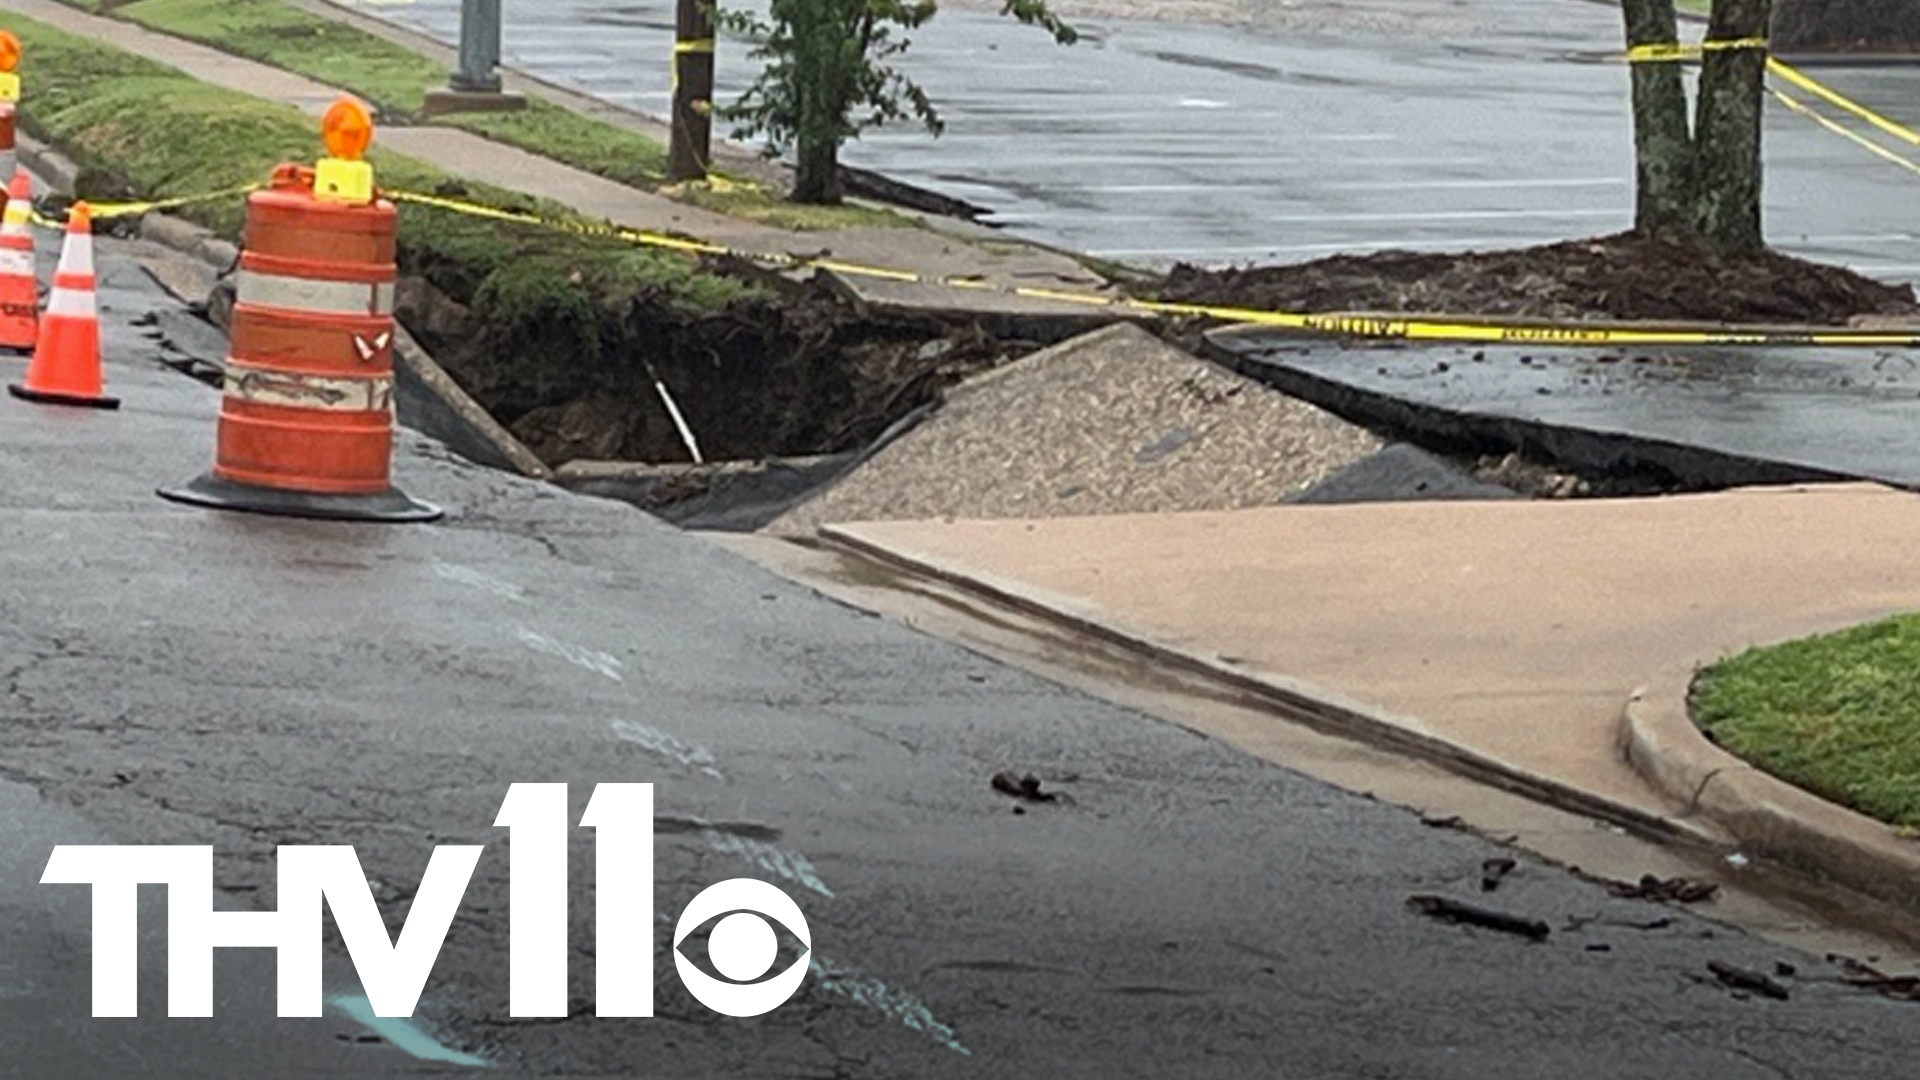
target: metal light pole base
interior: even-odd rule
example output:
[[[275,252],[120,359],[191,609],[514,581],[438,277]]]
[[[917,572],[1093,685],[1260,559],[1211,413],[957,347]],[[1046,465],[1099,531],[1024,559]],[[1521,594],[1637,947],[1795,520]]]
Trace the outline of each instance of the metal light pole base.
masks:
[[[431,117],[454,113],[503,112],[520,110],[526,108],[527,100],[523,95],[501,91],[497,88],[490,90],[476,90],[456,85],[427,91],[421,112],[422,116]]]
[[[207,474],[183,486],[157,490],[157,494],[170,501],[207,508],[322,520],[386,523],[419,523],[436,521],[445,515],[441,508],[413,500],[396,489],[369,496],[329,495],[292,492],[235,483]]]

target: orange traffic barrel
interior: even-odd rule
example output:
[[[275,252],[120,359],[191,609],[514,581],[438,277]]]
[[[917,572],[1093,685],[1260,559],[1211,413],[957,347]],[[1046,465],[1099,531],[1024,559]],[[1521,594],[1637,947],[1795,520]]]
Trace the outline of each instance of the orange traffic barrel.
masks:
[[[16,140],[16,107],[13,103],[0,102],[0,187],[10,182],[18,168],[18,162]]]
[[[35,261],[35,243],[31,223],[31,178],[25,170],[17,170],[7,188],[8,198],[0,215],[0,349],[31,351],[37,346],[40,299]]]
[[[393,305],[396,276],[396,212],[392,203],[378,198],[358,204],[315,197],[310,170],[282,169],[271,187],[249,196],[213,470],[186,486],[159,492],[174,501],[216,508],[325,519],[398,522],[435,520],[442,510],[413,500],[394,488],[390,479],[394,424]]]

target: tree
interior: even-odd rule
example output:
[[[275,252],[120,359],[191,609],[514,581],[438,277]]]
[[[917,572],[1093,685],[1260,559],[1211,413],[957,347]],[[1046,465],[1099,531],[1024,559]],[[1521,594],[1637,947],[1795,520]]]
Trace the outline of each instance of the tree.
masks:
[[[1920,3],[1915,0],[1778,0],[1772,24],[1775,50],[1920,51]]]
[[[1724,254],[1746,254],[1765,250],[1761,221],[1761,124],[1765,50],[1757,47],[1709,48],[1703,57],[1691,126],[1682,65],[1676,62],[1639,62],[1632,64],[1632,103],[1637,170],[1635,232],[1644,237],[1703,245]],[[1708,42],[1739,42],[1766,37],[1771,0],[1714,0],[1706,37]],[[1672,45],[1678,40],[1674,0],[1622,0],[1628,47]]]
[[[832,205],[842,199],[837,153],[843,143],[865,129],[898,120],[917,119],[936,137],[945,127],[926,92],[889,62],[911,47],[906,32],[924,26],[937,12],[937,0],[770,0],[767,23],[739,11],[724,11],[722,24],[760,39],[751,56],[766,63],[758,80],[723,114],[740,124],[736,137],[764,136],[776,152],[794,151],[797,169],[792,201]],[[1045,0],[1004,0],[1001,14],[1044,28],[1062,45],[1078,40],[1075,31],[1051,12]]]

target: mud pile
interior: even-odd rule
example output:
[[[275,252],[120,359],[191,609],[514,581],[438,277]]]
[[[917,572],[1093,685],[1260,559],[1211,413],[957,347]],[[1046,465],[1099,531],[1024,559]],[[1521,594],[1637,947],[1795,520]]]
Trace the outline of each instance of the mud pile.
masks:
[[[1581,319],[1613,319],[1845,325],[1854,318],[1920,316],[1911,287],[1882,284],[1845,269],[1771,252],[1744,258],[1721,258],[1691,247],[1622,234],[1514,250],[1458,254],[1384,252],[1362,256],[1337,256],[1297,265],[1211,271],[1177,265],[1163,281],[1136,291],[1166,301],[1305,312],[1368,310]]]

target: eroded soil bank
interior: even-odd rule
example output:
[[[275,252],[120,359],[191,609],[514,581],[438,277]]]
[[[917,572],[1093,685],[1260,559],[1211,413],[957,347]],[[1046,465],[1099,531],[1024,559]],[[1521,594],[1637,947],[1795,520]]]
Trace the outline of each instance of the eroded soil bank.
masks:
[[[468,391],[546,463],[556,467],[574,459],[679,462],[692,456],[659,390],[665,387],[706,461],[829,454],[862,445],[953,383],[1045,345],[983,320],[862,312],[825,282],[796,283],[736,265],[729,272],[750,277],[758,288],[720,307],[693,311],[673,299],[641,291],[614,303],[532,305],[504,318],[484,306],[485,296],[456,297],[425,276],[410,276],[401,291],[398,315]]]
[[[1336,256],[1296,265],[1218,270],[1181,265],[1143,292],[1169,301],[1307,312],[1370,310],[1558,318],[1845,325],[1861,317],[1892,318],[1920,317],[1911,287],[1880,283],[1840,267],[1815,263],[1771,251],[1747,258],[1723,258],[1688,247],[1618,234],[1521,249],[1462,254],[1385,252],[1363,256]]]

